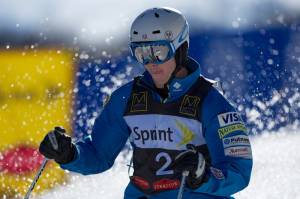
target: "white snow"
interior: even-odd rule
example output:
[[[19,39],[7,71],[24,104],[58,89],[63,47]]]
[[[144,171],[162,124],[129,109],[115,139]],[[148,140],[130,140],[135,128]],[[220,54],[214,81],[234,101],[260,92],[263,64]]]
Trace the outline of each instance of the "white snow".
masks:
[[[40,36],[47,36],[49,32],[71,32],[75,33],[74,41],[99,42],[114,43],[119,40],[127,37],[132,20],[140,13],[144,10],[156,6],[167,6],[177,8],[193,20],[197,22],[197,26],[203,24],[226,28],[244,28],[253,26],[266,21],[268,25],[274,25],[277,21],[284,24],[289,19],[289,15],[298,14],[300,9],[300,1],[296,0],[244,0],[240,1],[226,0],[221,1],[215,0],[208,1],[180,0],[150,1],[145,0],[135,1],[109,0],[79,0],[75,1],[67,0],[62,1],[58,0],[45,0],[41,1],[35,0],[30,0],[24,1],[14,0],[6,1],[2,0],[0,8],[0,27],[14,31],[26,33],[38,32]],[[191,26],[191,31],[195,28]]]
[[[249,187],[234,196],[238,199],[265,199],[269,198],[276,199],[293,199],[300,198],[300,129],[293,127],[285,127],[276,132],[266,132],[260,135],[250,137],[252,145],[254,164],[252,176]],[[114,167],[110,170],[104,173],[95,175],[87,176],[72,174],[72,178],[68,184],[57,188],[53,191],[40,196],[38,199],[80,199],[84,198],[95,199],[119,199],[123,198],[123,192],[128,182],[127,167],[127,162],[121,154],[117,159]]]

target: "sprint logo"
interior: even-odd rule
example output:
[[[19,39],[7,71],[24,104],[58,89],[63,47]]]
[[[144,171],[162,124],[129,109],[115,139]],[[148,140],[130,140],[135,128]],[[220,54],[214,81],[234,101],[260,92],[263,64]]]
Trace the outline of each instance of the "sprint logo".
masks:
[[[143,145],[148,141],[158,141],[173,142],[172,135],[174,133],[170,128],[166,129],[158,129],[160,130],[154,129],[149,129],[151,130],[144,129],[140,129],[137,126],[133,128],[133,131],[135,135],[134,140],[141,140]]]
[[[135,120],[137,116],[128,116],[125,118],[129,125],[131,130],[130,138],[130,142],[136,146],[142,148],[161,148],[173,150],[182,150],[186,149],[186,144],[192,144],[197,145],[206,144],[201,130],[201,124],[197,121],[191,120],[193,121],[171,117],[172,118],[162,116],[161,120],[163,123],[158,124],[154,121],[149,116],[142,122]],[[134,119],[134,121],[132,120],[129,119]]]

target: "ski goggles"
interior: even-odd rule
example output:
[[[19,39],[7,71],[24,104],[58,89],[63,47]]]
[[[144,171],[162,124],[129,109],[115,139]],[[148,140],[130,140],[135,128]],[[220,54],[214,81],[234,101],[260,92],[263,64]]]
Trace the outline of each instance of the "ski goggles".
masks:
[[[145,65],[146,64],[152,63],[157,64],[161,64],[165,62],[174,56],[175,52],[175,48],[173,44],[171,42],[167,41],[155,41],[153,42],[132,42],[130,45],[131,52],[138,62]]]

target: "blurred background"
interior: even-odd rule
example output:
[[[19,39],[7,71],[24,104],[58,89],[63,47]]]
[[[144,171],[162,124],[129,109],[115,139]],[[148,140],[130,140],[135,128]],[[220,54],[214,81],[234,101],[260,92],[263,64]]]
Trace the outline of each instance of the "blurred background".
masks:
[[[0,152],[0,198],[22,198],[43,159],[37,150],[39,143],[48,131],[58,125],[63,126],[77,139],[90,133],[95,118],[101,111],[103,101],[114,89],[131,80],[134,76],[143,72],[144,68],[133,60],[128,49],[128,36],[131,23],[138,14],[148,8],[159,6],[173,7],[181,11],[189,21],[191,38],[189,54],[200,63],[202,72],[206,77],[220,81],[226,96],[234,103],[246,121],[254,140],[265,133],[274,134],[282,134],[282,127],[284,134],[298,134],[300,109],[300,0],[213,0],[209,1],[177,0],[156,1],[86,0],[71,1],[45,0],[10,1],[0,0]],[[42,196],[45,190],[55,190],[59,187],[74,183],[72,175],[61,170],[55,163],[51,162],[47,167],[34,191],[33,196]],[[56,194],[54,198],[81,198],[80,193],[75,191],[73,197]],[[286,196],[300,196],[300,191],[293,188]],[[293,171],[295,182],[300,183],[299,169]],[[103,188],[101,192],[104,198],[115,198],[105,195],[112,190]],[[295,154],[296,162],[292,165],[300,165],[300,156]],[[98,180],[94,179],[95,185],[90,189],[96,189]],[[291,148],[292,152],[296,153],[299,148]],[[257,144],[259,151],[263,144]],[[118,184],[126,184],[127,179]],[[264,162],[268,155],[262,156]],[[278,138],[275,143],[283,141]],[[286,146],[283,146],[286,154]],[[246,198],[243,194],[240,198]],[[287,146],[291,146],[289,141]]]

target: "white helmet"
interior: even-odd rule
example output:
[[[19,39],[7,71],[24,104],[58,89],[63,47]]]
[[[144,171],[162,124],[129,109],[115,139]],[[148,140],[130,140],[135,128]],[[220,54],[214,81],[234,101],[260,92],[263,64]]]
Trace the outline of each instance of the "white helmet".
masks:
[[[183,15],[177,10],[172,8],[167,8],[154,8],[146,10],[137,17],[132,24],[130,32],[130,45],[132,53],[138,60],[140,62],[137,55],[134,51],[135,50],[133,44],[145,43],[150,42],[163,42],[168,43],[168,47],[170,51],[167,57],[169,60],[170,56],[174,56],[176,50],[185,42],[189,43],[189,29],[187,21]]]
[[[154,41],[165,40],[172,41],[176,49],[183,43],[186,41],[189,43],[189,29],[188,24],[185,18],[178,10],[171,8],[153,8],[147,10],[142,13],[136,18],[132,24],[130,34],[130,42],[139,42]]]

